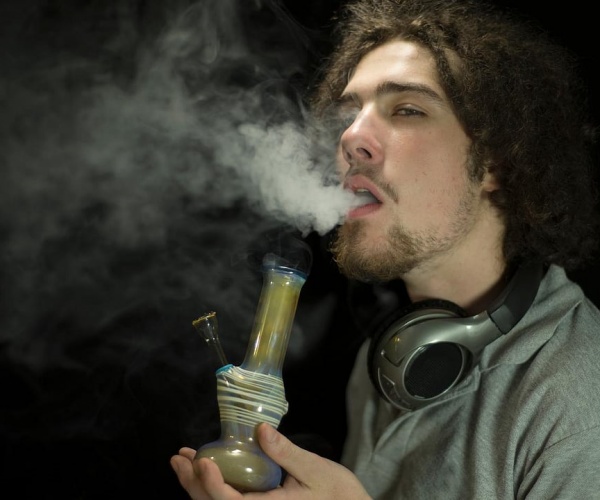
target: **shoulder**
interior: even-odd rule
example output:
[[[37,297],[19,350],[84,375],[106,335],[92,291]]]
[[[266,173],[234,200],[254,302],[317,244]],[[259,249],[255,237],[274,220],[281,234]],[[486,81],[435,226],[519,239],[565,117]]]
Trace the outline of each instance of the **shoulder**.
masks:
[[[600,475],[597,468],[600,457],[600,427],[596,426],[571,434],[565,438],[545,448],[527,470],[518,486],[517,498],[596,498],[600,489]]]
[[[588,429],[600,428],[600,311],[585,295],[577,284],[568,279],[563,269],[552,265],[540,287],[536,301],[503,354],[503,360],[514,363],[516,378],[513,382],[513,400],[544,435],[545,447]]]
[[[547,339],[522,367],[519,391],[522,403],[532,411],[531,416],[536,422],[545,422],[548,435],[547,446],[595,428],[594,435],[598,435],[600,424],[600,310],[582,295],[581,299],[560,316],[555,317],[553,324],[547,326]]]

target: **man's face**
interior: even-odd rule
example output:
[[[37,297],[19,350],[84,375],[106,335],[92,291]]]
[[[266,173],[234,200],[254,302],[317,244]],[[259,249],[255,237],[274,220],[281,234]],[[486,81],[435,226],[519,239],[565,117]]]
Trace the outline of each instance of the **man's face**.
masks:
[[[341,136],[338,151],[338,165],[347,189],[355,191],[364,201],[363,205],[350,211],[332,249],[341,270],[351,277],[368,281],[400,278],[415,269],[449,260],[453,253],[466,246],[474,227],[479,223],[485,182],[475,183],[468,178],[468,153],[470,141],[456,117],[438,80],[434,62],[429,51],[414,43],[395,40],[374,49],[361,60],[341,96],[340,111],[343,119],[348,119],[351,123]]]

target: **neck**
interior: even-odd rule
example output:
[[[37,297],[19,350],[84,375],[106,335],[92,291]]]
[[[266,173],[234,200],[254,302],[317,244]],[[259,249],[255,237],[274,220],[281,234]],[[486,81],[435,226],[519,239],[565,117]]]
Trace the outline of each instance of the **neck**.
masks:
[[[474,234],[450,253],[438,256],[412,270],[403,277],[409,297],[414,302],[427,299],[444,299],[457,304],[469,314],[476,314],[486,309],[504,287],[507,265],[502,252],[502,242],[504,231],[504,224],[496,218],[479,225]]]

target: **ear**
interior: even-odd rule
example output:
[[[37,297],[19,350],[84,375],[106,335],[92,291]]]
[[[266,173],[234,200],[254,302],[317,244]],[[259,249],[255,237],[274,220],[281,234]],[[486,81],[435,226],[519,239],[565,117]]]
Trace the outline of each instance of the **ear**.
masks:
[[[488,171],[486,171],[482,180],[481,184],[483,191],[490,193],[496,191],[500,189],[500,185],[496,178],[494,174],[493,174]]]

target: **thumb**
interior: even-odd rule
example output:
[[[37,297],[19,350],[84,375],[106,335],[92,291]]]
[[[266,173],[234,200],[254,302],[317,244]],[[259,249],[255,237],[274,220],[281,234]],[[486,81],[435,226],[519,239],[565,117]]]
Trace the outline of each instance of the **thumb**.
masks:
[[[307,482],[315,472],[314,469],[319,467],[318,464],[323,458],[313,453],[299,447],[293,443],[269,424],[261,423],[257,429],[257,434],[260,446],[267,455],[296,479],[301,482]]]
[[[272,427],[263,423],[257,429],[257,435],[259,443],[265,453],[288,473],[281,491],[289,497],[298,498],[316,498],[371,499],[369,495],[353,473],[343,466],[297,446]]]

